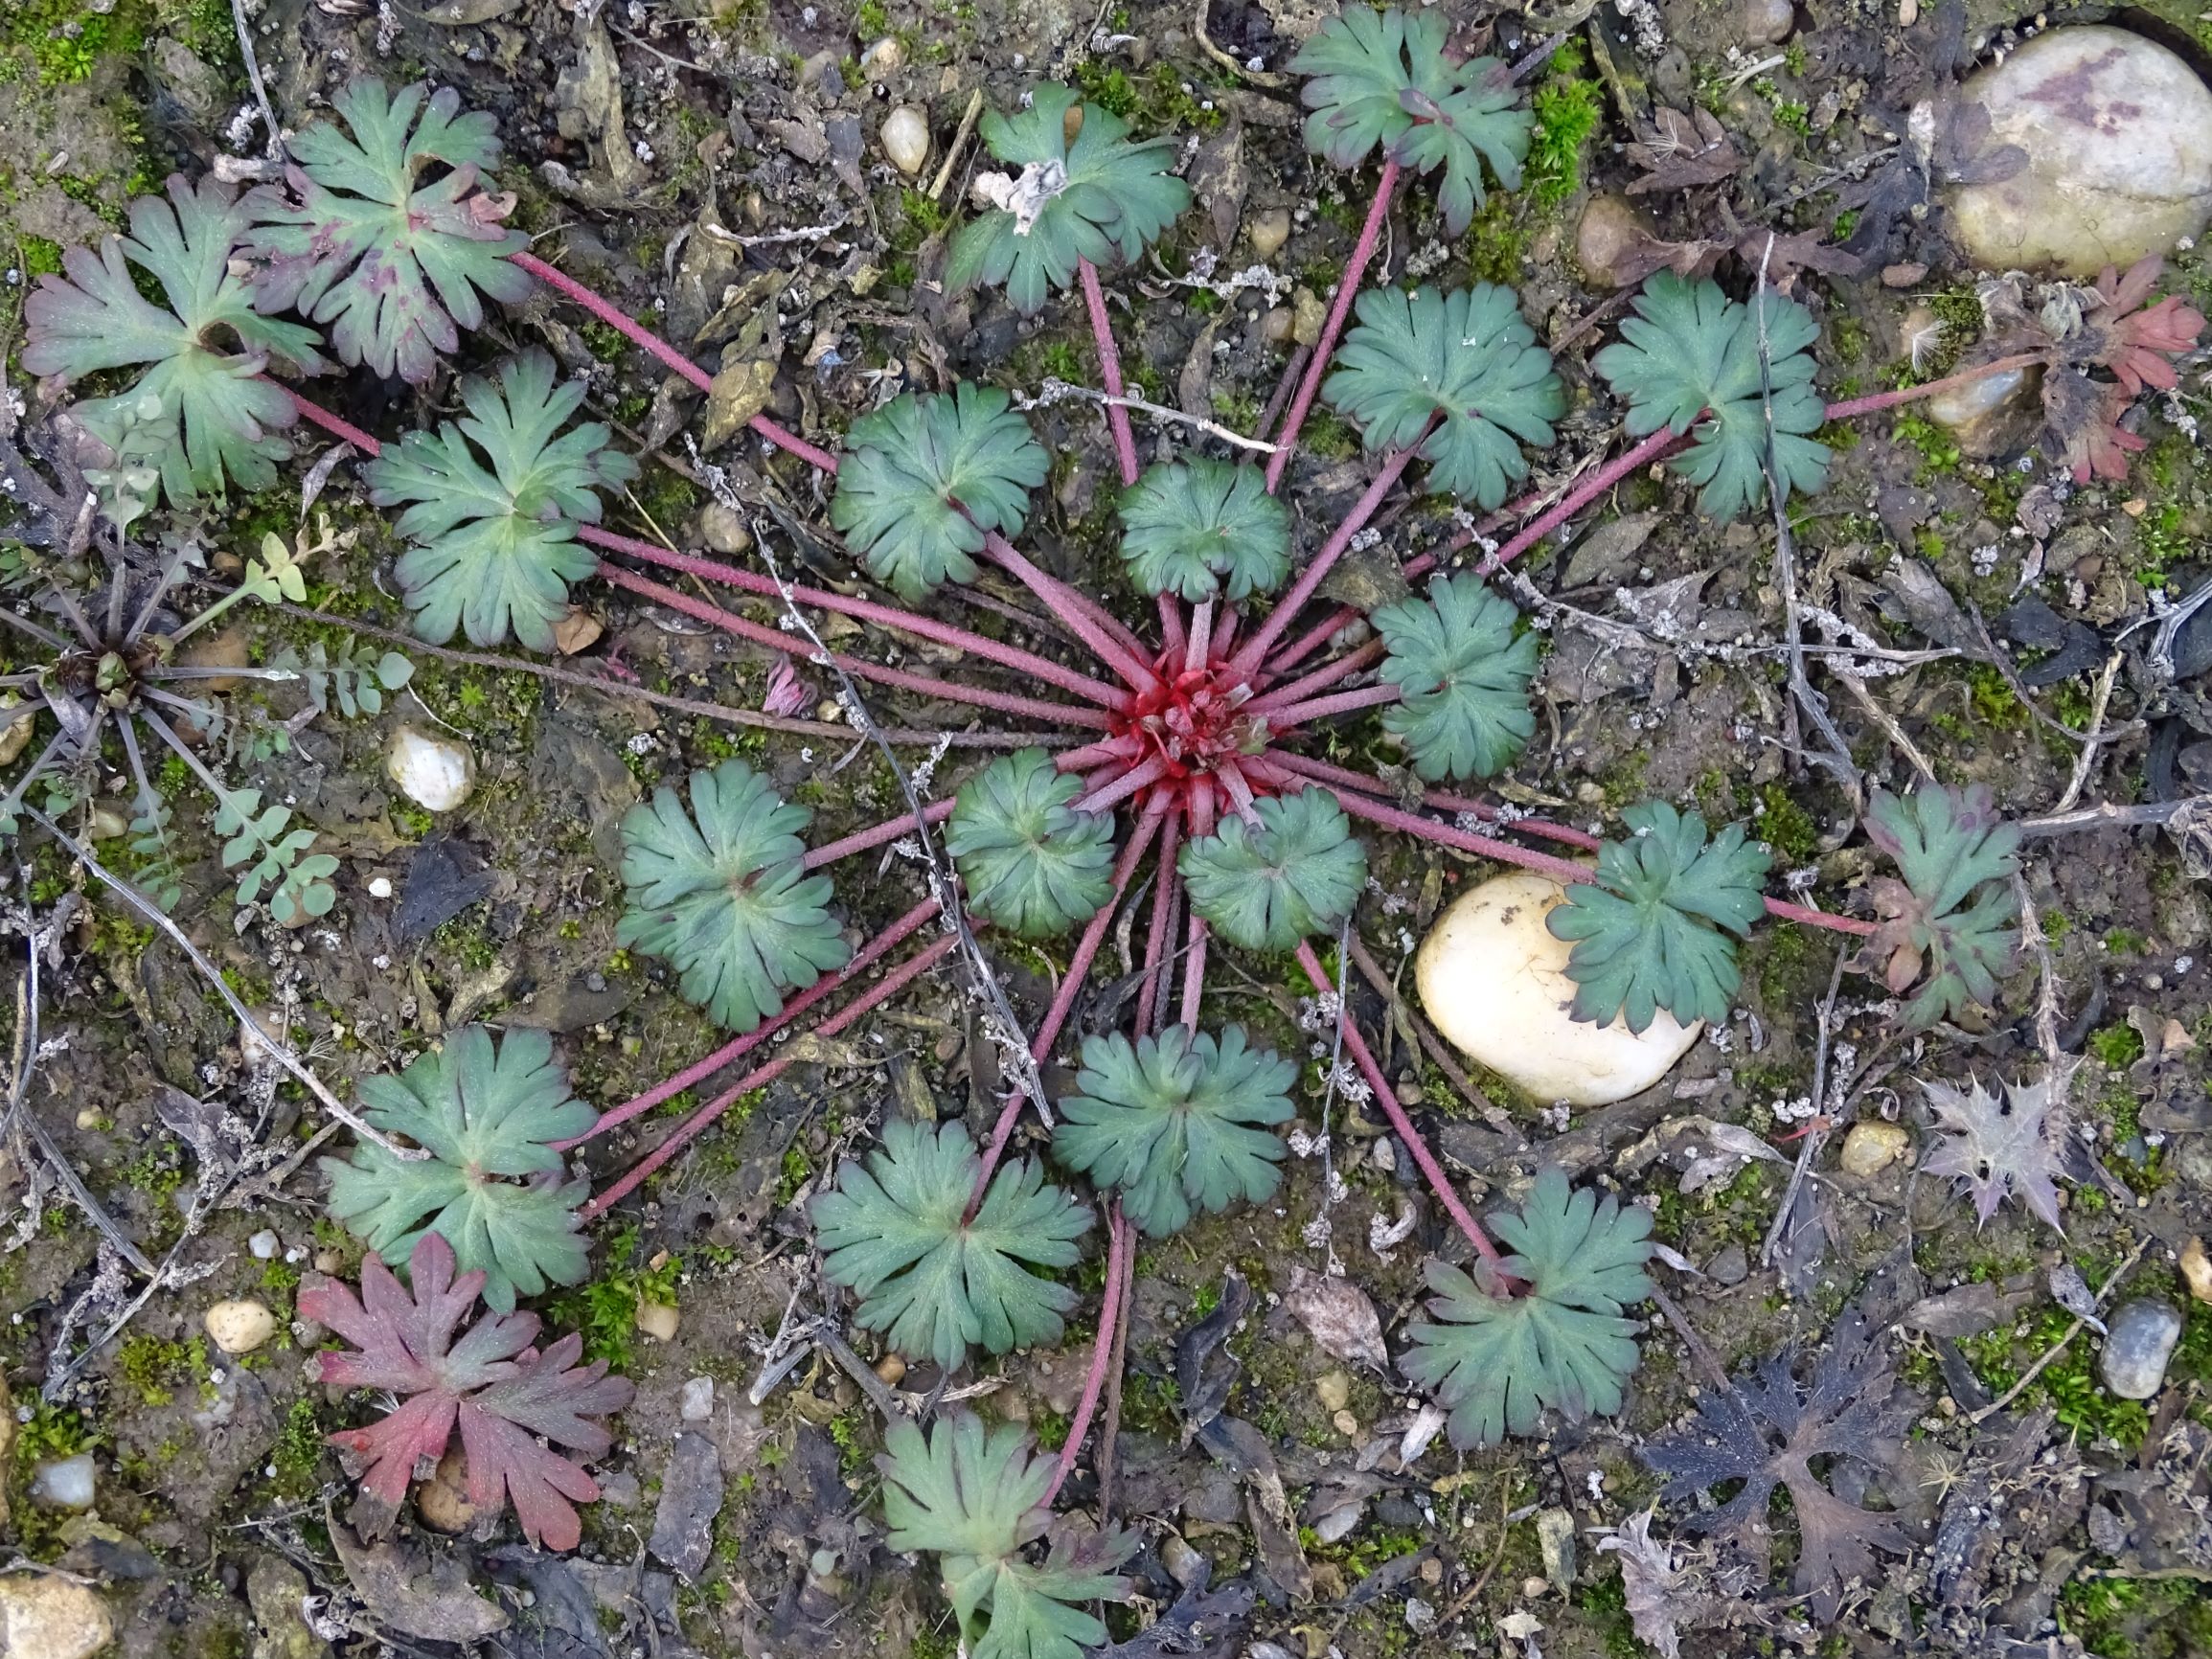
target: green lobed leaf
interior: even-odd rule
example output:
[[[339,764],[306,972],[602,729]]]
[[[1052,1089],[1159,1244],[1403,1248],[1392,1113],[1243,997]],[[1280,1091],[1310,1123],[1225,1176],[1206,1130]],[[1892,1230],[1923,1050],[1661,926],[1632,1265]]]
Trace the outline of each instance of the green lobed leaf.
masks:
[[[1082,259],[1100,266],[1135,260],[1192,201],[1190,189],[1172,173],[1175,147],[1170,138],[1129,143],[1128,124],[1099,105],[1083,104],[1082,126],[1072,145],[1065,139],[1065,115],[1078,99],[1065,85],[1048,83],[1033,88],[1029,106],[1011,117],[989,112],[979,125],[982,138],[999,162],[1023,170],[1015,186],[1019,213],[996,208],[971,219],[955,233],[947,256],[945,284],[953,292],[979,283],[1005,286],[1009,300],[1022,315],[1035,315],[1052,290],[1068,287]]]
[[[1926,983],[1904,1007],[1903,1018],[1907,1030],[1924,1030],[1978,1003],[1991,1004],[2018,948],[2017,898],[2012,886],[2021,830],[2001,819],[1988,785],[1974,784],[1962,794],[1939,785],[1924,785],[1906,798],[1877,789],[1865,816],[1869,838],[1897,863],[1903,881],[1880,876],[1868,884],[1882,923],[1868,943],[1868,956],[1882,970],[1891,994],[1904,994],[1927,971]]]
[[[1288,573],[1290,534],[1288,508],[1266,490],[1264,475],[1257,468],[1195,457],[1187,462],[1153,465],[1121,496],[1122,554],[1133,583],[1148,595],[1174,593],[1194,603],[1220,596],[1232,603],[1277,588]]]
[[[690,776],[690,810],[673,788],[663,784],[650,803],[633,807],[622,820],[623,875],[629,902],[617,925],[617,942],[667,958],[678,970],[680,993],[732,1032],[748,1033],[783,1009],[783,993],[813,985],[821,974],[843,966],[852,955],[826,908],[832,890],[829,877],[806,875],[798,833],[812,819],[809,809],[785,803],[742,761],[731,760]]]
[[[461,398],[472,418],[408,434],[365,469],[374,505],[410,504],[396,524],[416,544],[396,566],[417,634],[442,644],[459,628],[477,646],[496,646],[512,634],[528,649],[551,651],[555,625],[569,609],[568,585],[597,569],[596,556],[575,539],[575,523],[599,523],[603,511],[597,489],[625,483],[638,475],[634,460],[610,446],[611,432],[591,421],[560,433],[583,397],[582,381],[555,384],[555,366],[547,352],[534,349],[500,364],[496,383],[473,375],[461,381]]]
[[[1548,446],[1565,401],[1549,354],[1539,347],[1511,289],[1480,282],[1471,289],[1442,292],[1434,288],[1367,290],[1357,300],[1357,324],[1347,333],[1322,393],[1331,404],[1360,424],[1369,453],[1419,445],[1417,453],[1430,464],[1429,488],[1494,508],[1528,468],[1517,442]]]
[[[1640,438],[1664,428],[1698,432],[1691,448],[1670,465],[1702,488],[1699,508],[1714,518],[1727,519],[1765,500],[1767,430],[1758,317],[1751,307],[1729,300],[1711,280],[1688,281],[1670,270],[1653,275],[1634,302],[1638,315],[1622,323],[1623,340],[1597,352],[1591,364],[1630,404],[1627,430]],[[1824,404],[1813,383],[1816,366],[1808,349],[1818,337],[1818,326],[1801,304],[1768,292],[1765,297],[1776,469],[1786,490],[1808,495],[1824,485],[1830,450],[1811,438],[1825,421]]]
[[[390,1264],[405,1262],[425,1232],[434,1232],[451,1246],[463,1271],[485,1273],[484,1301],[502,1313],[513,1309],[517,1294],[536,1295],[551,1284],[575,1284],[586,1278],[586,1242],[577,1232],[576,1208],[589,1193],[588,1180],[563,1181],[562,1157],[553,1145],[585,1132],[599,1114],[573,1095],[546,1033],[514,1028],[495,1046],[488,1028],[472,1025],[449,1036],[444,1048],[421,1055],[396,1077],[370,1078],[360,1086],[364,1118],[373,1127],[430,1151],[427,1161],[401,1161],[370,1142],[357,1146],[350,1161],[321,1160],[331,1183],[328,1210]]]
[[[1376,11],[1360,5],[1328,20],[1304,45],[1288,67],[1309,79],[1300,95],[1310,112],[1303,126],[1306,146],[1341,169],[1357,167],[1377,147],[1416,174],[1446,168],[1438,201],[1449,236],[1461,235],[1486,198],[1481,178],[1484,161],[1506,189],[1517,188],[1530,142],[1531,118],[1502,63],[1489,57],[1458,64],[1445,51],[1448,21],[1432,10],[1409,13],[1396,7]]]
[[[985,547],[985,531],[1017,534],[1028,511],[1029,494],[1047,476],[1049,459],[1004,391],[960,382],[951,395],[905,394],[852,423],[831,510],[832,520],[875,576],[911,602],[920,601],[946,580],[966,583],[977,575],[973,557]]]
[[[510,304],[528,296],[532,280],[505,257],[529,245],[526,236],[502,225],[515,200],[478,190],[479,175],[500,156],[491,116],[459,113],[459,93],[412,84],[392,95],[376,77],[355,79],[331,102],[351,134],[327,121],[311,125],[292,139],[286,191],[264,185],[246,199],[262,225],[246,239],[246,251],[261,261],[253,279],[256,307],[266,313],[292,309],[331,328],[331,344],[345,362],[425,383],[459,344],[457,326],[474,330],[484,323],[480,294]],[[446,170],[422,184],[423,173],[440,165]]]
[[[1000,1354],[1019,1346],[1058,1343],[1077,1297],[1067,1287],[1038,1277],[1022,1264],[1066,1268],[1079,1258],[1076,1240],[1091,1226],[1091,1212],[1044,1180],[1040,1164],[1011,1158],[999,1167],[972,1221],[962,1221],[983,1162],[965,1127],[953,1121],[935,1127],[896,1120],[885,1126],[881,1149],[840,1164],[835,1189],[818,1193],[810,1205],[827,1277],[863,1299],[855,1320],[865,1329],[884,1331],[889,1345],[910,1357],[929,1357],[949,1373],[963,1363],[970,1344]]]
[[[1431,1259],[1424,1272],[1434,1297],[1427,1308],[1439,1323],[1409,1326],[1412,1344],[1400,1362],[1406,1376],[1434,1391],[1449,1414],[1448,1438],[1462,1451],[1534,1430],[1541,1410],[1556,1409],[1571,1420],[1620,1411],[1625,1381],[1639,1360],[1631,1324],[1620,1314],[1653,1290],[1642,1267],[1652,1254],[1649,1212],[1570,1187],[1557,1167],[1539,1170],[1522,1211],[1494,1213],[1489,1219],[1497,1239],[1512,1251],[1494,1271],[1522,1284],[1513,1296],[1492,1294],[1460,1269]]]
[[[1288,950],[1309,935],[1332,930],[1352,911],[1366,878],[1366,855],[1336,801],[1323,790],[1308,788],[1255,803],[1256,826],[1232,815],[1214,834],[1186,841],[1177,861],[1195,909],[1215,930],[1233,943],[1249,949]]]
[[[1747,840],[1741,826],[1727,826],[1707,846],[1707,826],[1698,813],[1681,814],[1663,802],[1647,802],[1623,812],[1631,838],[1606,844],[1598,855],[1597,885],[1570,885],[1565,902],[1552,909],[1546,920],[1555,937],[1576,942],[1566,970],[1577,987],[1573,1017],[1605,1025],[1617,1015],[1640,1034],[1662,1007],[1682,1023],[1724,1020],[1740,979],[1733,943],[1722,928],[1743,937],[1765,909],[1761,884],[1772,861],[1766,848]]]
[[[1512,763],[1535,730],[1528,691],[1539,658],[1535,635],[1515,633],[1518,612],[1471,575],[1453,575],[1432,580],[1425,599],[1411,598],[1375,611],[1369,620],[1389,649],[1380,676],[1400,688],[1403,700],[1383,710],[1383,728],[1404,739],[1418,774],[1425,780],[1488,778]]]
[[[1051,938],[1094,916],[1112,892],[1113,825],[1112,814],[1075,810],[1070,804],[1083,792],[1080,777],[1059,771],[1047,750],[1030,747],[994,761],[959,788],[945,840],[965,886],[970,910],[993,924],[1029,940]]]
[[[103,236],[97,252],[80,247],[65,251],[63,275],[46,275],[23,303],[27,333],[21,360],[27,373],[76,379],[100,371],[146,365],[129,390],[77,405],[76,417],[119,456],[141,464],[176,504],[222,493],[228,481],[253,491],[271,487],[291,447],[272,433],[294,425],[298,411],[284,388],[260,376],[273,358],[308,374],[327,368],[310,329],[256,315],[246,284],[230,271],[231,258],[251,218],[228,188],[209,179],[193,186],[172,175],[166,199],[143,196],[130,205],[131,237]],[[155,280],[167,301],[167,309],[141,295],[130,272],[133,265]],[[154,479],[139,478],[130,493],[140,510],[151,503]]]
[[[1054,1524],[1048,1505],[1055,1459],[1031,1455],[1028,1433],[1014,1424],[988,1429],[971,1412],[955,1409],[925,1430],[903,1419],[889,1425],[878,1466],[882,1474],[887,1541],[894,1551],[934,1553],[970,1659],[1078,1659],[1083,1649],[1106,1641],[1106,1627],[1080,1604],[1093,1601],[1127,1602],[1129,1580],[1112,1571],[1135,1554],[1139,1540],[1123,1530],[1083,1534]],[[1041,1564],[1024,1558],[1022,1547],[1050,1533],[1050,1553]]]
[[[1053,1155],[1063,1165],[1123,1193],[1126,1212],[1145,1233],[1157,1237],[1178,1232],[1197,1211],[1222,1211],[1239,1199],[1260,1204],[1272,1195],[1280,1182],[1283,1143],[1265,1129],[1294,1115],[1288,1092],[1297,1079],[1297,1066],[1269,1050],[1252,1048],[1242,1026],[1230,1025],[1219,1038],[1176,1025],[1134,1042],[1118,1033],[1085,1038],[1076,1092],[1059,1102],[1061,1120],[1053,1132]]]

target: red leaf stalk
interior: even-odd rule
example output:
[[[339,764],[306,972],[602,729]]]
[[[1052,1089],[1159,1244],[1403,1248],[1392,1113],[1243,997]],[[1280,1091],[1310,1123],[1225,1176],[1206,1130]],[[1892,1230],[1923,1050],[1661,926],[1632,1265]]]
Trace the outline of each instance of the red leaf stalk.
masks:
[[[1156,691],[1160,682],[1143,659],[1150,653],[1128,631],[1094,603],[1036,566],[994,531],[986,534],[986,546],[992,558],[1027,586],[1081,641],[1130,686],[1142,693]]]
[[[1194,909],[1189,917],[1187,945],[1184,963],[1180,1010],[1180,1023],[1190,1030],[1197,1031],[1200,1011],[1209,931],[1207,923]]]
[[[802,867],[810,871],[821,868],[852,854],[895,841],[914,830],[914,814],[905,813],[870,828],[856,831],[808,852],[802,859]],[[931,825],[942,823],[952,815],[958,803],[948,798],[932,803],[923,809],[923,818]]]
[[[1498,807],[1483,801],[1438,791],[1424,791],[1423,804],[1436,810],[1470,813],[1516,831],[1595,852],[1603,843],[1600,837],[1543,819],[1524,818],[1503,820]],[[1378,798],[1387,798],[1387,792],[1376,778],[1303,756],[1283,752],[1268,757],[1278,768],[1328,784],[1352,788]]]
[[[1268,462],[1265,485],[1270,494],[1277,489],[1300,430],[1312,402],[1365,271],[1376,251],[1401,170],[1397,160],[1385,159],[1373,200],[1320,335],[1278,437],[1274,441],[1281,446]]]
[[[1117,399],[1126,396],[1117,346],[1096,268],[1087,259],[1079,260],[1079,274],[1106,390],[1108,396]],[[1128,410],[1118,403],[1108,403],[1106,412],[1124,488],[1134,485],[1138,477],[1138,462]]]
[[[1084,1386],[1060,1454],[1058,1466],[1042,1501],[1049,1506],[1072,1470],[1097,1407],[1119,1326],[1125,1318],[1134,1254],[1134,1231],[1127,1220],[1117,1200],[1109,1212],[1108,1261],[1099,1324]]]
[[[1245,713],[1256,715],[1268,713],[1302,700],[1380,660],[1387,652],[1386,643],[1377,638],[1296,680],[1259,694],[1244,705]]]
[[[1074,809],[1094,813],[1106,811],[1157,780],[1167,772],[1168,763],[1162,756],[1154,755],[1074,803]]]
[[[1165,1000],[1170,968],[1167,945],[1173,930],[1179,881],[1174,876],[1181,825],[1178,817],[1171,813],[1164,821],[1134,1023],[1139,1034],[1152,1032],[1154,1011]]]
[[[1269,712],[1269,728],[1275,734],[1284,734],[1303,724],[1342,714],[1399,701],[1402,695],[1398,686],[1383,683],[1292,704]]]

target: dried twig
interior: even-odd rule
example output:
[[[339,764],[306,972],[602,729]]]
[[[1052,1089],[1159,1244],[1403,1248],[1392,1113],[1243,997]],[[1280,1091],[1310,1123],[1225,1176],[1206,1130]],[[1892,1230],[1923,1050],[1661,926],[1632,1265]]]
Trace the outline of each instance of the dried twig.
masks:
[[[1015,406],[1024,411],[1049,407],[1071,398],[1141,413],[1158,420],[1181,424],[1248,451],[1270,455],[1278,453],[1279,445],[1241,434],[1218,422],[1133,396],[1117,396],[1068,382],[1054,376],[1045,376],[1035,398],[1015,391]]]
[[[984,103],[984,94],[979,86],[973,91],[955,134],[947,148],[945,159],[926,193],[931,202],[940,201],[961,154],[979,119]]]
[[[263,121],[266,137],[266,154],[273,158],[285,158],[287,154],[279,125],[274,114],[255,50],[243,0],[229,0],[236,36],[252,93]]]
[[[2109,829],[2149,828],[2164,827],[2178,819],[2212,811],[2212,795],[2195,795],[2172,801],[2130,804],[2109,803],[2019,821],[2022,835],[2034,837]]]
[[[2056,813],[2064,813],[2075,806],[2087,783],[2089,774],[2101,747],[2124,734],[2104,735],[2104,725],[2116,675],[2124,660],[2124,653],[2115,651],[2109,658],[2094,688],[2090,712],[2082,745],[2066,788],[2055,808]]]
[[[1836,1006],[1846,963],[1852,954],[1850,947],[1838,948],[1827,992],[1816,1010],[1817,1034],[1812,1101],[1813,1115],[1802,1139],[1798,1156],[1761,1250],[1761,1266],[1771,1267],[1784,1238],[1798,1194],[1831,1125],[1827,1111],[1827,1069],[1836,1023]]]

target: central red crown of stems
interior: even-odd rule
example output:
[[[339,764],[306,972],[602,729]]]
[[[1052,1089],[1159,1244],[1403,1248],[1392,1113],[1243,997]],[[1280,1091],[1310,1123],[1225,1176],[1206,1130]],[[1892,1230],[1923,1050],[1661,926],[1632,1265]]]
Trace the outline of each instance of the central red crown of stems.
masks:
[[[1130,757],[1133,765],[1157,762],[1160,775],[1145,793],[1180,803],[1195,779],[1218,774],[1225,763],[1261,753],[1267,734],[1265,719],[1242,712],[1254,693],[1250,679],[1222,655],[1214,654],[1198,668],[1189,668],[1182,651],[1164,651],[1152,664],[1161,683],[1153,690],[1135,694],[1126,712],[1116,716],[1116,735],[1133,739],[1139,746]]]

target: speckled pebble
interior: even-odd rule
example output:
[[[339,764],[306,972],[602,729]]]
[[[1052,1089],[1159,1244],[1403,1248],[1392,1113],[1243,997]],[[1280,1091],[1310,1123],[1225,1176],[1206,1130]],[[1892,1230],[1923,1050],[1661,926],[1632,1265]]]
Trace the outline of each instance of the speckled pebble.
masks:
[[[2182,1328],[2182,1314],[2161,1299],[2142,1298],[2122,1305],[2111,1316],[2100,1366],[2107,1387],[2120,1398],[2150,1399],[2158,1392]]]

